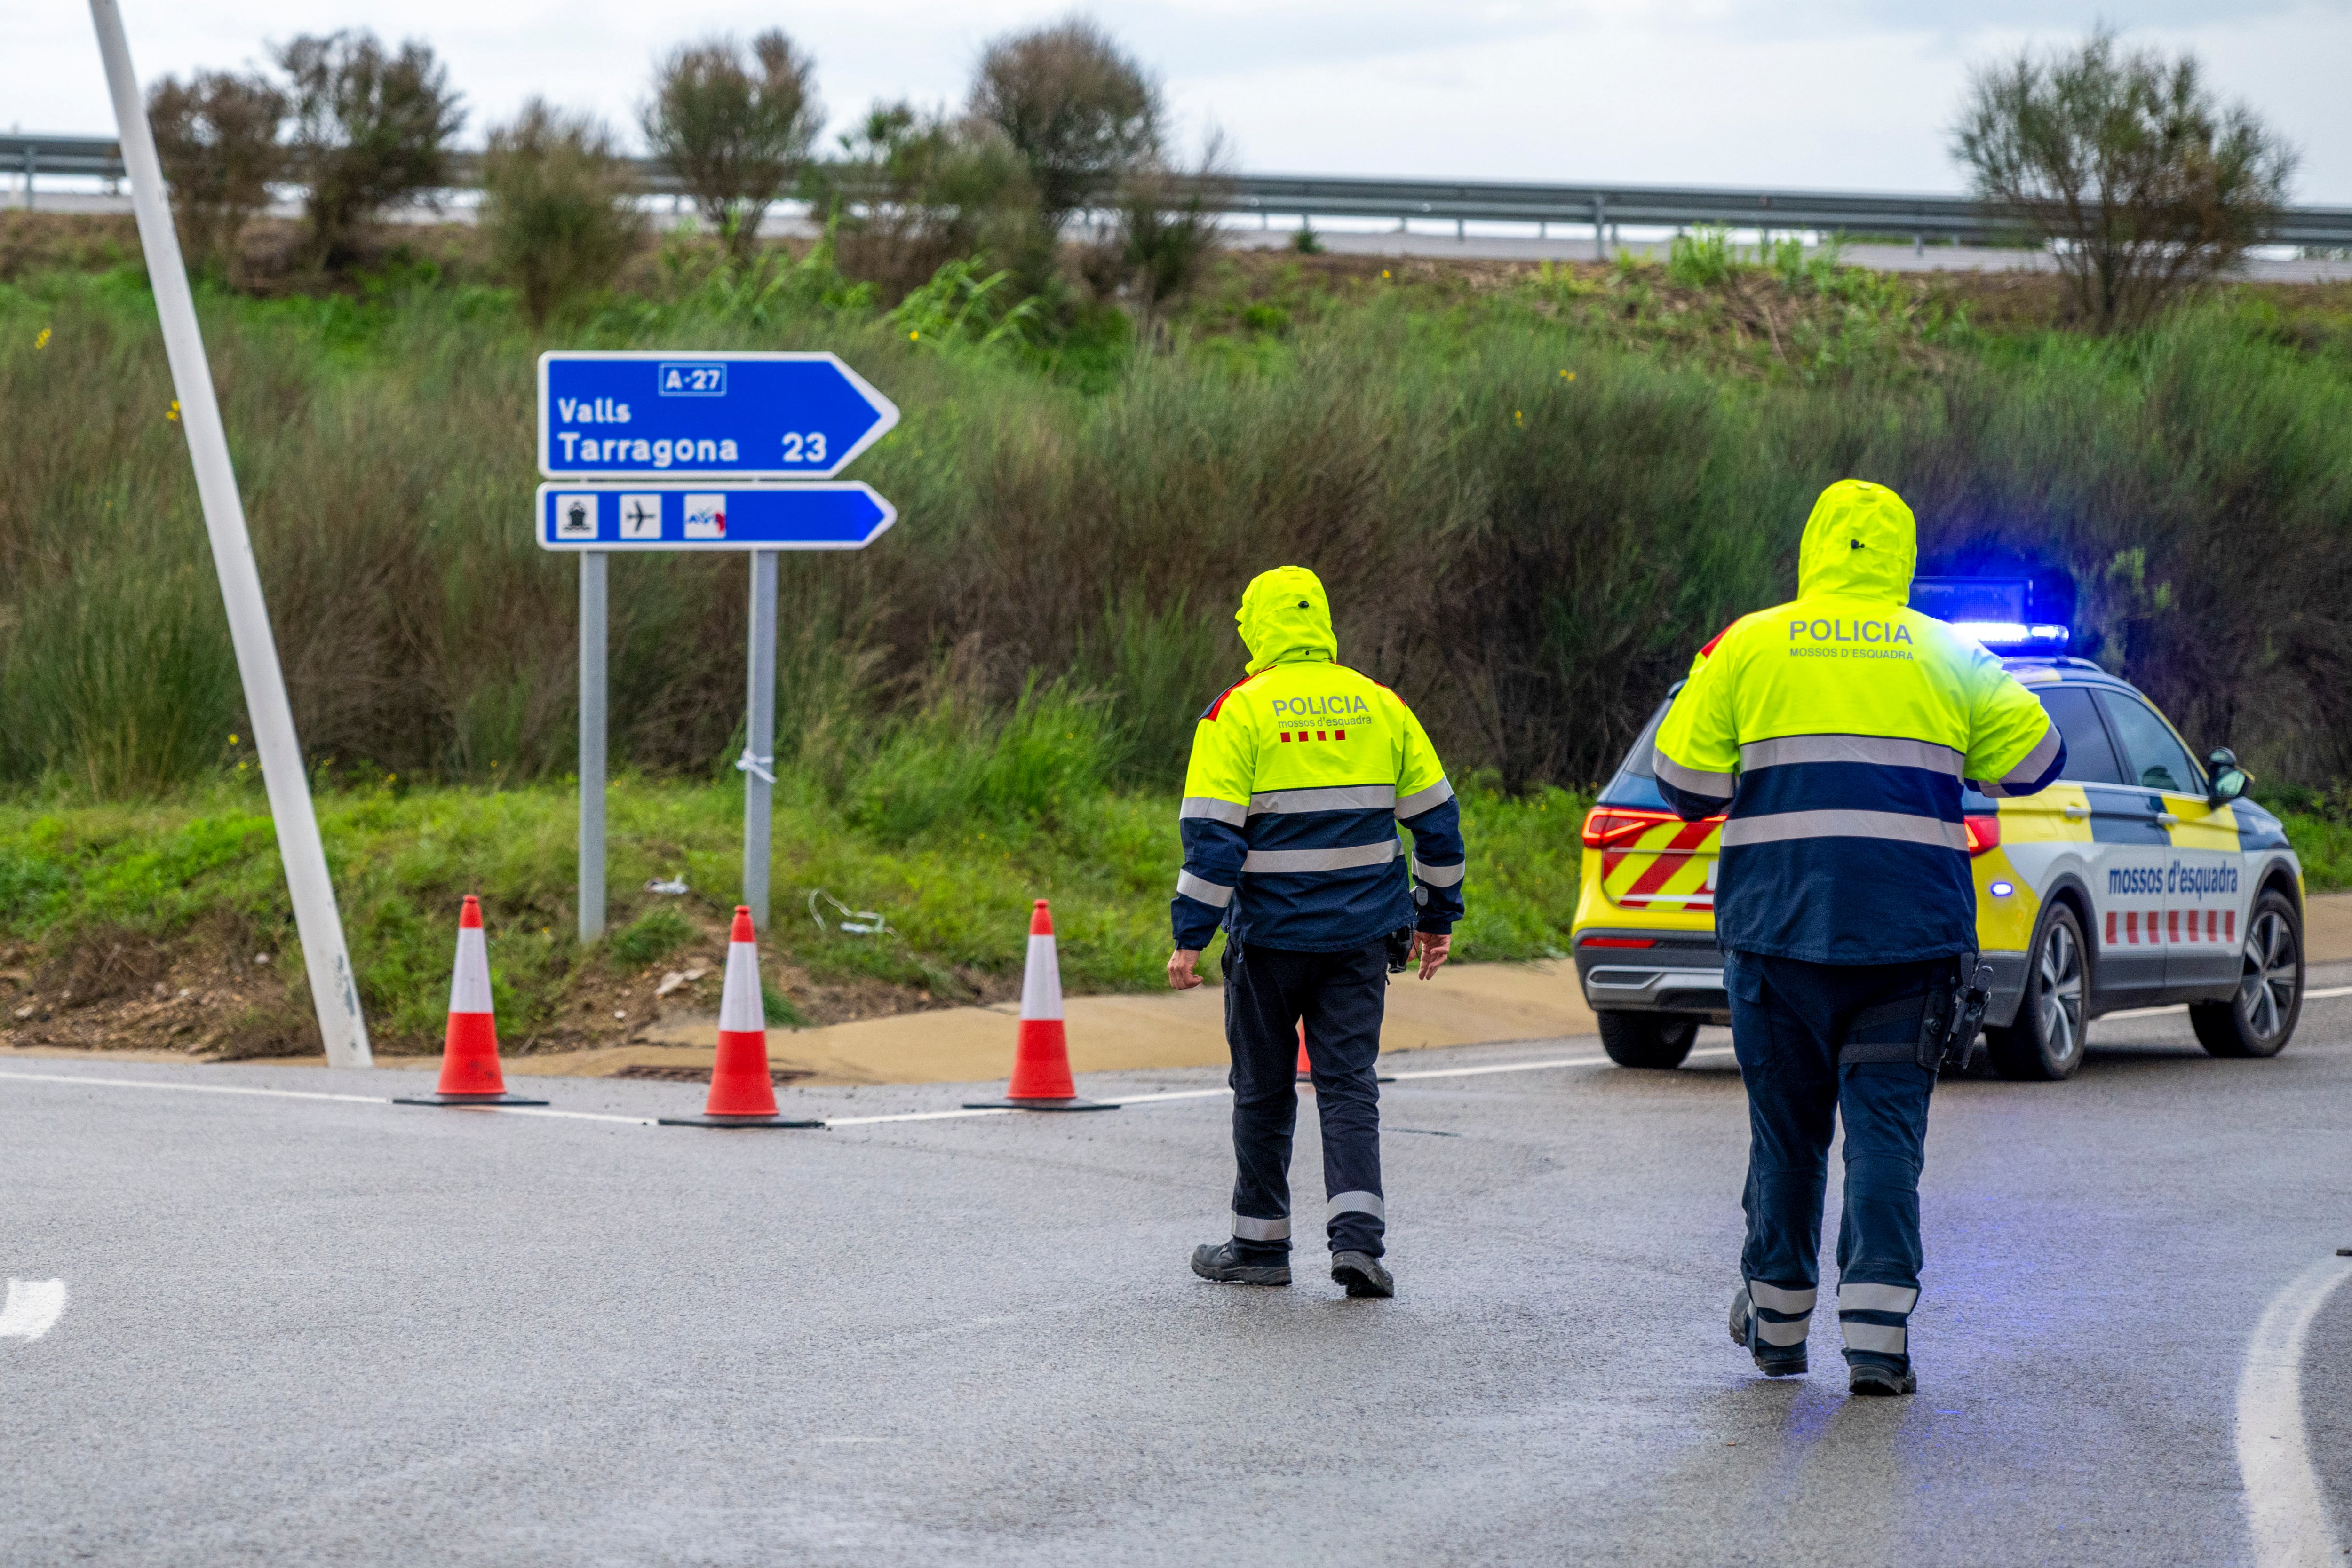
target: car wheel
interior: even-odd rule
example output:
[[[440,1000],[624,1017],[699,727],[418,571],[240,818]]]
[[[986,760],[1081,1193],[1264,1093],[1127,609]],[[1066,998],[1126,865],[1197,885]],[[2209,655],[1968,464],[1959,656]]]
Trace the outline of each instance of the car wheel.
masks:
[[[2305,978],[2299,922],[2292,902],[2273,890],[2257,899],[2247,927],[2239,988],[2230,999],[2190,1004],[2190,1018],[2197,1038],[2210,1055],[2221,1058],[2269,1058],[2283,1051],[2296,1027]]]
[[[1613,1062],[1630,1068],[1664,1070],[1678,1067],[1693,1047],[1699,1020],[1685,1015],[1604,1011],[1596,1014],[1603,1050]]]
[[[2073,1076],[2084,1057],[2085,1005],[2088,992],[2089,962],[2079,923],[2068,904],[2056,904],[2046,914],[2029,958],[2025,988],[2013,1025],[1985,1030],[1990,1056],[1996,1071],[2005,1079],[2054,1081]]]

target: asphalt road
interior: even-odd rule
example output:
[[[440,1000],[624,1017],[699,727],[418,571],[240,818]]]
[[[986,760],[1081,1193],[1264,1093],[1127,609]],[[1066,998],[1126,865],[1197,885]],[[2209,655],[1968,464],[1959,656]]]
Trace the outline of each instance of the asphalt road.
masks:
[[[147,1091],[90,1078],[366,1096],[402,1090],[376,1073],[12,1061],[0,1065],[0,1273],[66,1282],[68,1304],[42,1338],[0,1340],[0,1563],[2231,1563],[2253,1562],[2234,1413],[2248,1335],[2281,1289],[2352,1239],[2352,997],[2312,1003],[2289,1053],[2269,1063],[2208,1060],[2177,1015],[2104,1023],[2082,1076],[2062,1086],[1952,1082],[1938,1092],[1925,1195],[1930,1270],[1914,1330],[1922,1391],[1911,1400],[1848,1401],[1830,1313],[1817,1314],[1811,1380],[1759,1381],[1721,1326],[1736,1271],[1745,1108],[1720,1032],[1674,1074],[1609,1068],[1590,1040],[1415,1053],[1392,1064],[1411,1073],[1570,1058],[1569,1067],[1402,1081],[1384,1090],[1395,1301],[1349,1301],[1311,1266],[1288,1291],[1208,1286],[1185,1270],[1190,1246],[1223,1231],[1226,1104],[1213,1092],[1096,1113],[870,1122],[822,1132],[712,1133],[609,1121],[396,1108],[373,1101]],[[2314,1319],[2301,1364],[2312,1457],[2339,1521],[2352,1516],[2352,1287]],[[632,1117],[695,1109],[690,1085],[544,1081],[558,1109]],[[789,1105],[849,1118],[950,1108],[962,1092],[929,1087],[788,1093]],[[1084,1084],[1097,1094],[1212,1089],[1215,1074],[1171,1071]],[[1315,1136],[1300,1138],[1301,1212],[1320,1212]]]

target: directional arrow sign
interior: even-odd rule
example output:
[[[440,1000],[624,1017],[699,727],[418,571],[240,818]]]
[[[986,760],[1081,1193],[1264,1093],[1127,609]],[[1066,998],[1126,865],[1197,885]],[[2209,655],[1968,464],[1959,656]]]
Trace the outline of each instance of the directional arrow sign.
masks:
[[[837,482],[791,486],[742,486],[729,489],[694,484],[587,486],[551,483],[538,487],[537,538],[542,549],[553,550],[812,550],[863,549],[897,521],[896,508],[864,483]]]
[[[544,476],[563,479],[703,477],[735,480],[830,477],[897,423],[897,407],[830,352],[677,352],[673,351],[547,352],[540,358],[539,465]]]

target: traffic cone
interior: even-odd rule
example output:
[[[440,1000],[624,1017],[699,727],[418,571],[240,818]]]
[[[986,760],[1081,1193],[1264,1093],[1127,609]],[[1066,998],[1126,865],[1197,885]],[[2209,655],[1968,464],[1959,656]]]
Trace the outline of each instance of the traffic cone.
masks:
[[[485,936],[478,895],[465,894],[461,911],[442,1067],[436,1092],[430,1097],[396,1098],[399,1104],[466,1106],[547,1104],[546,1101],[515,1096],[506,1092],[499,1057]]]
[[[758,969],[756,937],[748,906],[737,906],[731,928],[711,1086],[703,1116],[657,1119],[663,1126],[823,1128],[823,1121],[784,1119],[779,1115],[766,1052],[765,1017]]]
[[[1303,1020],[1298,1028],[1298,1051],[1296,1070],[1297,1081],[1300,1082],[1311,1082],[1311,1065],[1307,1051]]]
[[[1020,1109],[1042,1111],[1089,1111],[1115,1109],[1117,1104],[1077,1098],[1067,1056],[1057,956],[1047,900],[1034,902],[1029,938],[1014,1063],[1006,1097],[999,1102],[966,1103],[966,1109]]]

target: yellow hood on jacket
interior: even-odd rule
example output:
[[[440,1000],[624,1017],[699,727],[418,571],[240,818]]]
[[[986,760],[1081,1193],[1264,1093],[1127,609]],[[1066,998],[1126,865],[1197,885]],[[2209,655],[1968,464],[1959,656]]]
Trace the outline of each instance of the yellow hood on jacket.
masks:
[[[1246,669],[1252,675],[1276,664],[1306,660],[1336,661],[1336,641],[1325,590],[1315,573],[1302,567],[1285,566],[1260,574],[1248,584],[1235,619],[1251,659]]]
[[[1913,513],[1895,493],[1884,486],[1848,478],[1832,485],[1820,496],[1806,524],[1801,543],[1799,598],[1843,597],[1902,606],[1906,603],[1916,559],[1916,524]]]

